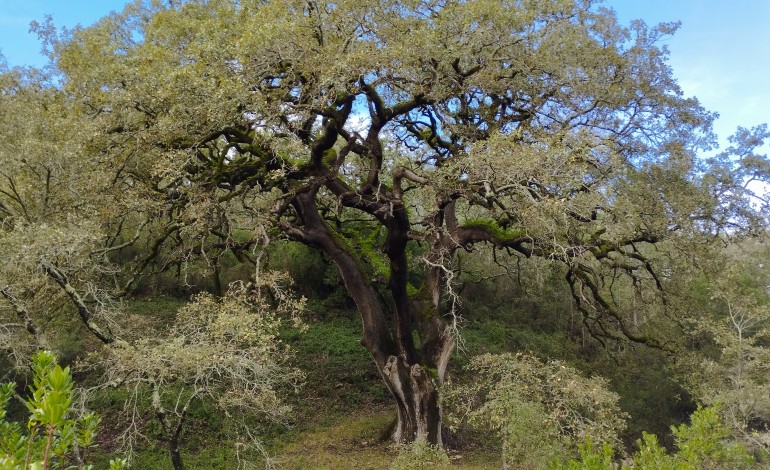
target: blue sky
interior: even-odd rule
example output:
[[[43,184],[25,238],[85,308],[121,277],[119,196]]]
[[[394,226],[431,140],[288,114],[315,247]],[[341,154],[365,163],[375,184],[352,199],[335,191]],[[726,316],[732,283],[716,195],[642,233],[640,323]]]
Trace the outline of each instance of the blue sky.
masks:
[[[671,64],[675,74],[686,95],[697,96],[707,109],[718,112],[721,116],[714,126],[722,141],[740,125],[747,127],[770,121],[770,0],[605,0],[605,4],[616,10],[622,23],[626,24],[633,19],[639,18],[650,24],[666,21],[682,20],[682,27],[674,37],[666,40],[671,52]],[[88,25],[113,10],[120,10],[127,0],[0,0],[0,47],[9,65],[41,65],[44,59],[39,55],[40,45],[35,36],[28,32],[30,21],[43,19],[44,15],[51,14],[55,24],[61,26]]]

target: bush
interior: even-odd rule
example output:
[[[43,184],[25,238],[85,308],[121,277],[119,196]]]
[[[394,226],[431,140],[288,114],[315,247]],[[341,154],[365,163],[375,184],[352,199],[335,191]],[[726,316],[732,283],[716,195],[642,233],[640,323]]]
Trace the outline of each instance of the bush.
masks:
[[[93,444],[99,419],[97,415],[88,412],[76,418],[71,417],[76,413],[73,404],[73,382],[69,367],[62,369],[51,352],[40,351],[33,358],[33,385],[30,391],[31,395],[25,400],[18,397],[31,412],[26,427],[28,431],[25,436],[20,425],[6,420],[6,409],[10,400],[15,394],[16,383],[7,383],[0,385],[0,467],[4,470],[61,468],[68,462],[77,462],[79,468],[92,468],[84,462],[87,448]],[[110,470],[125,468],[126,464],[123,459],[115,459],[110,462]]]
[[[642,470],[691,470],[744,469],[759,468],[743,446],[732,441],[729,431],[719,418],[718,407],[697,408],[693,414],[689,425],[671,426],[676,439],[677,452],[671,455],[658,443],[657,436],[647,433],[637,442],[639,449],[633,456],[631,461],[620,466],[611,462],[612,448],[607,443],[600,448],[594,447],[590,441],[581,447],[581,460],[555,465],[553,470],[599,470],[621,468],[630,468]]]
[[[618,433],[624,428],[626,415],[618,408],[618,395],[608,390],[607,381],[599,377],[586,378],[570,367],[559,361],[542,362],[535,357],[523,354],[510,354],[492,355],[486,354],[473,359],[468,367],[471,384],[446,388],[444,396],[450,424],[456,427],[464,423],[477,430],[495,435],[499,440],[503,461],[526,468],[541,468],[554,458],[563,458],[578,449],[578,444],[587,439],[599,442],[618,442]]]
[[[283,387],[298,390],[304,375],[287,363],[293,354],[279,336],[282,325],[289,323],[296,329],[305,330],[299,315],[304,308],[305,298],[297,298],[285,287],[291,283],[285,274],[265,271],[251,284],[233,283],[225,297],[218,298],[206,293],[198,294],[178,312],[176,319],[164,335],[140,338],[132,343],[117,343],[92,356],[92,362],[105,370],[104,385],[129,387],[135,392],[127,398],[126,409],[132,409],[132,422],[139,421],[138,408],[127,405],[144,400],[157,418],[156,427],[158,438],[168,444],[170,457],[175,468],[183,468],[181,446],[184,441],[183,430],[194,413],[206,403],[213,403],[215,411],[229,417],[251,412],[262,415],[269,420],[280,422],[289,414],[290,408],[278,391]],[[120,437],[126,452],[130,453],[135,442],[146,437],[136,426],[129,426]]]

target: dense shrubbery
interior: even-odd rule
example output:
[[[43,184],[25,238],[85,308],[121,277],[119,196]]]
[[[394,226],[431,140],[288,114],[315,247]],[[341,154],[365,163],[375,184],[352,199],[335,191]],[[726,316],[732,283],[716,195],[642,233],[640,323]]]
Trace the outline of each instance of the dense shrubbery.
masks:
[[[580,460],[573,460],[565,464],[554,464],[555,470],[609,470],[621,468],[629,468],[645,470],[697,470],[744,469],[761,468],[741,444],[736,443],[729,430],[723,424],[718,412],[718,407],[698,408],[691,418],[691,423],[678,426],[672,426],[671,430],[676,440],[676,452],[670,453],[658,443],[657,435],[644,433],[642,439],[637,441],[638,449],[630,459],[626,459],[621,463],[617,463],[614,458],[615,452],[610,444],[595,445],[590,440],[581,445],[580,452],[581,456]]]

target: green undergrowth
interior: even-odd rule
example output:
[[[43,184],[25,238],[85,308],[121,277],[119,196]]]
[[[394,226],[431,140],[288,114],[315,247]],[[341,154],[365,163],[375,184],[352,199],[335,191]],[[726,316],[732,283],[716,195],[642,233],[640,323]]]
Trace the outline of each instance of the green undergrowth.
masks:
[[[296,393],[292,390],[283,391],[295,411],[287,423],[270,424],[256,416],[238,416],[240,420],[248,421],[263,449],[236,450],[227,418],[205,403],[195,403],[190,411],[189,422],[184,431],[182,453],[186,469],[216,470],[237,468],[239,460],[247,459],[258,468],[264,468],[267,458],[280,469],[389,469],[399,454],[399,449],[382,439],[383,432],[395,417],[392,398],[383,383],[369,354],[360,343],[361,333],[360,321],[352,313],[344,318],[331,318],[324,321],[309,321],[305,333],[289,328],[282,331],[282,338],[294,351],[293,363],[306,373],[305,385]],[[92,394],[90,405],[104,416],[99,449],[95,456],[96,469],[115,451],[115,441],[122,428],[130,423],[123,406],[130,393],[124,389],[103,389]],[[154,439],[159,434],[150,409],[140,404],[139,415],[147,420],[139,425],[149,440],[138,443],[132,461],[132,469],[173,469],[165,444]],[[146,328],[157,328],[173,320],[183,301],[170,297],[157,297],[130,301],[125,309],[137,322],[147,318]],[[459,450],[449,450],[450,464],[431,468],[457,468],[478,469],[500,467],[493,454],[478,445],[466,446]]]
[[[564,358],[574,354],[575,346],[570,341],[565,332],[548,332],[536,331],[531,328],[502,320],[492,319],[484,319],[475,321],[469,321],[462,331],[463,343],[462,353],[469,356],[487,353],[494,354],[516,351],[531,351],[536,352],[541,356],[551,358]]]
[[[335,415],[359,407],[366,409],[390,404],[392,400],[368,352],[360,343],[361,333],[360,320],[333,319],[328,321],[309,323],[307,331],[288,330],[284,332],[284,340],[288,342],[295,353],[294,363],[306,374],[305,386],[298,396],[292,399],[299,421],[322,421],[327,414]]]
[[[360,344],[361,322],[355,311],[347,310],[330,315],[326,309],[307,315],[307,329],[304,333],[288,327],[280,334],[294,352],[292,363],[306,374],[305,385],[298,390],[281,390],[294,411],[286,423],[268,424],[258,416],[237,416],[241,420],[247,422],[261,443],[266,454],[251,449],[251,458],[261,469],[267,455],[281,468],[388,469],[400,453],[380,437],[395,416],[392,399],[366,349]],[[580,366],[581,346],[570,331],[541,328],[547,318],[556,314],[554,310],[511,301],[508,305],[487,305],[488,312],[470,302],[466,303],[468,320],[463,325],[464,347],[456,352],[450,364],[449,375],[454,382],[472,380],[461,367],[477,354],[527,351],[542,358],[561,358]],[[185,428],[182,453],[187,469],[234,469],[245,451],[235,452],[232,419],[221,416],[211,404],[199,403],[191,410],[189,425]],[[499,455],[489,437],[461,429],[447,438],[450,462],[446,468],[500,468]],[[104,416],[100,445],[105,456],[115,455],[114,442],[122,427],[129,424],[122,406],[129,394],[120,388],[93,393],[92,407]],[[159,296],[129,301],[125,308],[134,323],[148,329],[163,328],[171,322],[184,300]],[[171,463],[164,444],[153,439],[158,435],[151,411],[147,409],[140,414],[148,421],[140,424],[150,440],[139,443],[132,468],[171,469]],[[625,408],[649,430],[652,421],[668,422],[653,412],[650,403],[655,395],[634,393],[621,379],[612,379],[616,387],[624,391]],[[624,365],[615,365],[613,361],[581,360],[594,366],[586,373],[622,377],[622,370],[634,369],[621,355]],[[626,442],[637,440],[640,426],[632,421]]]
[[[272,448],[275,453],[275,461],[281,468],[301,470],[311,469],[389,469],[399,456],[399,448],[379,440],[382,429],[389,424],[394,414],[388,409],[364,410],[360,409],[353,413],[337,415],[332,422],[301,432],[293,433]],[[475,469],[500,468],[500,462],[486,452],[475,449],[469,452],[449,451],[449,464],[438,464],[424,468],[439,469]]]
[[[139,326],[140,331],[138,332],[141,336],[141,328],[168,328],[176,317],[177,311],[188,302],[184,299],[170,296],[158,295],[158,296],[138,298],[130,301],[125,304],[124,312],[128,315],[133,327]]]

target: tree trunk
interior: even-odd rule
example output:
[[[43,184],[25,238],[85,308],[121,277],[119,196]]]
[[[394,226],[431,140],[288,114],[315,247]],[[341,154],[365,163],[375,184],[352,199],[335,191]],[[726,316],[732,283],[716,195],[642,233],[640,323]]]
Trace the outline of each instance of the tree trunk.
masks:
[[[168,444],[169,446],[169,451],[174,469],[177,470],[183,470],[184,468],[182,458],[177,439],[171,439]]]
[[[165,435],[164,439],[167,444],[173,467],[176,470],[183,470],[184,468],[180,447],[181,434],[189,407],[196,394],[194,393],[188,398],[177,418],[176,424],[172,429],[172,424],[168,418],[168,414],[161,401],[159,384],[155,383],[153,387],[152,404]]]
[[[441,446],[442,418],[437,384],[442,383],[453,342],[437,310],[433,308],[434,315],[420,321],[423,349],[417,349],[412,336],[413,327],[417,326],[412,315],[411,300],[407,293],[407,261],[405,255],[408,223],[404,209],[393,211],[397,220],[388,226],[388,237],[385,250],[391,262],[391,276],[388,285],[393,301],[391,309],[384,304],[375,287],[362,269],[358,257],[338,241],[338,237],[319,215],[314,198],[316,192],[312,190],[297,195],[294,200],[295,207],[302,218],[304,228],[284,227],[284,231],[297,240],[320,248],[337,266],[347,290],[354,300],[362,319],[363,329],[362,343],[370,353],[386,385],[396,400],[398,419],[390,438],[397,442],[407,443],[419,440]]]
[[[405,443],[416,441],[423,441],[436,445],[442,446],[441,436],[442,420],[438,391],[428,372],[418,364],[409,364],[401,358],[391,355],[380,371],[386,384],[396,400],[398,416],[396,425],[390,437],[396,442]]]

